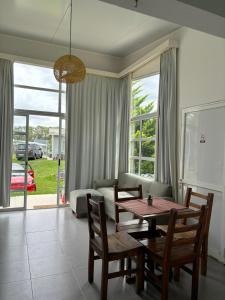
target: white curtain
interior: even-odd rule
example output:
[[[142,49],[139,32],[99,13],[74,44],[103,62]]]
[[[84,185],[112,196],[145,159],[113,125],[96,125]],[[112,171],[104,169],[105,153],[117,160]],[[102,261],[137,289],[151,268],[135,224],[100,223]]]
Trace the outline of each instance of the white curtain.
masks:
[[[159,108],[158,129],[157,152],[156,175],[156,180],[165,183],[172,185],[174,199],[177,200],[177,187],[178,183],[177,172],[177,159],[178,161],[177,152],[177,108],[176,85],[176,49],[172,48],[162,54],[160,58],[160,73],[159,96]]]
[[[14,107],[13,102],[13,66],[12,62],[4,59],[0,59],[0,206],[7,207],[10,205],[10,195],[9,188],[10,184],[11,168],[12,144],[13,124],[13,111]]]
[[[126,172],[128,169],[128,150],[129,116],[129,79],[115,79],[92,75],[87,75],[84,81],[73,85],[68,85],[67,92],[67,121],[66,144],[66,184],[65,191],[67,199],[69,198],[69,192],[75,189],[92,187],[94,179],[107,179],[114,178],[118,172]]]

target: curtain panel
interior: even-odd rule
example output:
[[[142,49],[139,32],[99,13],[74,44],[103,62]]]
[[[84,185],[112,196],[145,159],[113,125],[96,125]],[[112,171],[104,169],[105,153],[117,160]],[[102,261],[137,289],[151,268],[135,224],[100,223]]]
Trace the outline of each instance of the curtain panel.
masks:
[[[129,78],[121,79],[115,79],[92,75],[87,75],[84,81],[74,85],[68,85],[67,90],[67,116],[66,147],[66,161],[65,190],[66,198],[69,199],[69,194],[71,190],[82,188],[91,188],[95,179],[108,179],[115,178],[118,172],[126,172],[128,169],[128,149],[129,127]]]
[[[164,183],[172,185],[174,199],[177,200],[178,187],[177,166],[177,107],[176,84],[176,49],[172,48],[162,54],[160,58],[160,73],[159,96],[159,106],[158,111],[159,115],[158,120],[158,132],[157,149],[156,172],[156,180]]]
[[[12,143],[13,127],[13,113],[14,109],[13,94],[13,63],[10,61],[4,59],[0,59],[0,207],[8,207],[10,204],[10,192],[9,192],[11,172]]]

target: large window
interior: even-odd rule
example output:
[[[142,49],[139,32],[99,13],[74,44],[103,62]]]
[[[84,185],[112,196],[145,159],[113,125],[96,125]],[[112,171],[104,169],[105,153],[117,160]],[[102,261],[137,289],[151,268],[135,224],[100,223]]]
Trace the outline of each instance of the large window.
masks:
[[[131,111],[130,134],[130,162],[129,167],[130,173],[137,174],[146,177],[154,178],[155,170],[156,144],[156,133],[157,117],[158,101],[159,79],[159,74],[132,81],[132,92]]]

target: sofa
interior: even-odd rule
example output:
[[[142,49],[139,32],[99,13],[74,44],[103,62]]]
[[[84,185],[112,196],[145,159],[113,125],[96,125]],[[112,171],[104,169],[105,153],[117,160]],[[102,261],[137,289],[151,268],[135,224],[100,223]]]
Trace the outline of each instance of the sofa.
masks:
[[[104,197],[105,208],[107,216],[115,221],[115,216],[114,193],[114,185],[118,185],[120,187],[136,187],[141,184],[143,191],[143,196],[146,197],[150,194],[154,196],[158,196],[164,198],[168,200],[172,200],[172,189],[170,185],[164,184],[159,182],[153,181],[147,178],[140,176],[128,173],[123,173],[119,174],[118,179],[114,179],[96,180],[94,183],[94,189],[101,193]],[[120,221],[125,221],[133,218],[133,215],[130,213],[121,213]],[[124,192],[120,193],[120,197],[126,197],[131,195],[128,193]],[[132,192],[132,195],[135,195],[135,192]],[[161,221],[158,223],[162,223],[162,219]]]

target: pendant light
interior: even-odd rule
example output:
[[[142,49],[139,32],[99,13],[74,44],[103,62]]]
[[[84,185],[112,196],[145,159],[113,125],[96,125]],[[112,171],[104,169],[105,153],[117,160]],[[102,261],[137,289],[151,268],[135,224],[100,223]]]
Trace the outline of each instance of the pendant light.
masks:
[[[59,58],[55,61],[54,68],[54,75],[57,81],[63,83],[76,83],[81,81],[85,78],[86,72],[85,66],[83,62],[77,57],[71,54],[71,48],[72,28],[72,0],[71,0],[70,7],[70,33],[69,50],[69,54],[63,56]]]

